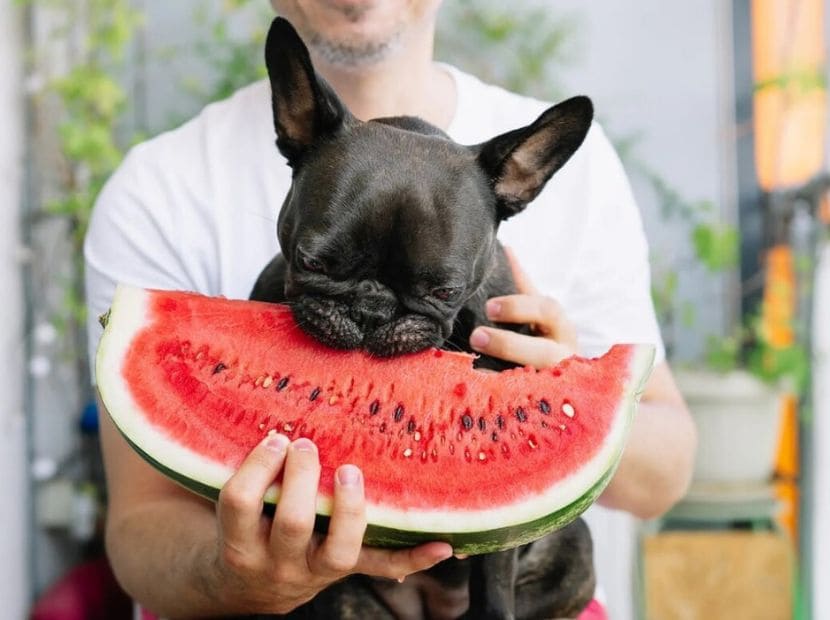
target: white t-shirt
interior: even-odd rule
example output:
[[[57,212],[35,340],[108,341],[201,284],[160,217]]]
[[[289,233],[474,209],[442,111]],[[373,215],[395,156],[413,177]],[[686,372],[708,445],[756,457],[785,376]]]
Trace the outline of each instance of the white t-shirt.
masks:
[[[152,288],[190,290],[233,298],[247,298],[260,271],[277,252],[276,217],[290,184],[290,170],[275,147],[268,82],[260,81],[242,89],[227,100],[207,106],[199,115],[179,128],[134,147],[102,191],[95,207],[85,244],[87,301],[89,308],[89,351],[92,360],[102,330],[95,319],[108,309],[117,282]],[[654,343],[662,360],[663,347],[650,296],[648,253],[640,216],[621,163],[599,125],[594,124],[582,146],[525,211],[501,225],[499,238],[515,252],[532,281],[543,292],[558,300],[577,329],[581,354],[599,355],[615,342]],[[532,122],[549,105],[487,84],[448,65],[457,87],[457,108],[447,133],[460,144],[475,144]]]

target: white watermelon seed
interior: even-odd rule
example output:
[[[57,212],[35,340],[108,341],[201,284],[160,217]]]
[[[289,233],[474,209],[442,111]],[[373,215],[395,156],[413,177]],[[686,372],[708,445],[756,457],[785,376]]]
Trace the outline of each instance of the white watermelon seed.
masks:
[[[262,387],[267,389],[271,386],[273,382],[273,378],[270,376],[266,376],[262,382]]]
[[[482,461],[486,460],[486,456],[485,452],[481,451],[480,451],[478,455],[479,460]]]
[[[562,404],[562,412],[567,416],[571,418],[573,418],[575,413],[575,409],[574,408],[570,403],[566,402]]]
[[[559,429],[563,431],[566,430],[566,426],[563,424],[559,424]]]
[[[265,424],[264,423],[260,423],[258,426],[260,430],[264,430],[265,426]]]
[[[410,448],[406,448],[403,452],[403,456],[407,458],[412,457],[410,456],[414,453],[413,452]]]
[[[537,446],[533,439],[528,439],[528,445],[529,445],[531,449],[535,449]]]
[[[336,396],[331,396],[328,401],[329,405],[335,405],[338,401],[338,397]]]
[[[416,442],[420,440],[421,436],[421,433],[418,431],[417,430],[414,434],[414,439]]]
[[[289,432],[293,431],[293,426],[289,423],[285,423],[283,426],[283,430],[287,432]]]

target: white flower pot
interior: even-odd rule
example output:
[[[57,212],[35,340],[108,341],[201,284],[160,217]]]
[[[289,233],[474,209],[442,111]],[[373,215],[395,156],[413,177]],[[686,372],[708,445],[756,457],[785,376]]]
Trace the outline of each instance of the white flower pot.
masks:
[[[678,370],[676,374],[677,381],[697,425],[699,440],[694,472],[694,482],[739,483],[768,482],[773,472],[780,422],[781,392],[743,371],[734,371],[723,374],[707,371]]]

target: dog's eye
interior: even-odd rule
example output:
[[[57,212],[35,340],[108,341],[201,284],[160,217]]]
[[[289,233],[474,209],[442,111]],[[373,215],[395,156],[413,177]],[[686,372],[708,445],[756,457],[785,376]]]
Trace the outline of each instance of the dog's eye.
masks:
[[[432,290],[430,295],[442,301],[450,301],[456,297],[459,293],[461,289],[456,287],[440,287]]]
[[[322,262],[318,260],[305,255],[300,255],[300,262],[302,266],[305,270],[317,273],[322,273],[325,271],[325,267]]]

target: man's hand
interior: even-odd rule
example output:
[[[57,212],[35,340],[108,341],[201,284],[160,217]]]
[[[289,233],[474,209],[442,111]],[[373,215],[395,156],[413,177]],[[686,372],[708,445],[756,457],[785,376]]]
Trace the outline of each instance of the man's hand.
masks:
[[[137,602],[163,617],[203,617],[287,612],[314,597],[324,587],[352,572],[398,579],[427,568],[451,555],[449,544],[436,542],[405,550],[385,550],[362,547],[362,539],[366,526],[362,473],[353,465],[343,465],[336,471],[333,507],[328,534],[323,536],[313,532],[320,466],[316,447],[306,438],[290,443],[285,436],[272,435],[256,446],[221,491],[218,504],[211,503],[165,478],[130,448],[99,400],[102,444],[109,497],[106,538],[108,555],[120,584]],[[263,495],[282,470],[282,495],[273,519],[263,516]]]
[[[565,358],[577,354],[577,340],[575,328],[568,320],[559,303],[555,300],[540,294],[523,271],[511,250],[505,248],[512,270],[518,294],[492,298],[487,302],[486,311],[489,319],[497,322],[530,325],[533,335],[520,334],[509,330],[487,327],[477,327],[471,335],[470,343],[473,348],[481,353],[519,364],[542,368],[552,366]]]
[[[286,436],[272,435],[257,446],[221,490],[217,507],[219,529],[217,558],[221,578],[233,586],[225,589],[236,600],[228,602],[230,607],[238,607],[243,600],[249,612],[285,613],[308,601],[333,582],[355,572],[401,580],[407,575],[425,569],[450,556],[453,549],[446,543],[430,543],[410,549],[393,551],[362,547],[362,540],[366,527],[363,475],[355,465],[343,465],[336,471],[333,506],[328,535],[322,536],[314,533],[315,505],[320,469],[317,449],[309,439],[301,438],[290,443]],[[284,476],[280,497],[273,520],[262,515],[262,499],[266,490],[284,467]]]

